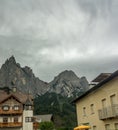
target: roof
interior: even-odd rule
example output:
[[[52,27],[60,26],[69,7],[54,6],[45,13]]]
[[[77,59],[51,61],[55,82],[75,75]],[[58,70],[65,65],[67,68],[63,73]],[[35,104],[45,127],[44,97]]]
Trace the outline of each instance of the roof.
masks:
[[[29,97],[28,95],[26,102],[25,103],[26,106],[30,106],[34,104],[32,102]]]
[[[26,101],[29,95],[31,102],[33,98],[31,95],[25,94],[19,91],[15,92],[10,91],[9,93],[3,90],[0,90],[0,103],[3,102],[9,98],[12,97],[16,98],[20,103],[24,104]]]
[[[36,118],[36,120],[42,122],[47,121],[51,121],[52,119],[52,114],[48,114],[44,115],[34,115],[34,118]]]
[[[90,93],[96,90],[101,87],[103,87],[101,86],[105,84],[114,78],[118,76],[118,70],[113,73],[108,77],[100,82],[92,88],[90,89],[82,95],[77,98],[73,101],[71,102],[74,103],[75,103],[79,100],[86,96]]]
[[[102,73],[99,75],[93,80],[90,82],[100,82],[107,78],[112,74],[110,73]]]

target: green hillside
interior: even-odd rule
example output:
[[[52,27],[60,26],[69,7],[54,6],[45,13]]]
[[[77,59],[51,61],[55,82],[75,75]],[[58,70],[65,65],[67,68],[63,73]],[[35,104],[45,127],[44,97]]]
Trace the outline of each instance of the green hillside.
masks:
[[[59,127],[64,128],[68,128],[68,130],[70,130],[74,127],[76,126],[76,117],[75,106],[70,103],[72,100],[72,98],[70,98],[64,97],[59,94],[53,93],[45,93],[44,95],[38,96],[39,97],[35,98],[34,103],[34,114],[53,114],[54,118],[54,123],[57,128]]]

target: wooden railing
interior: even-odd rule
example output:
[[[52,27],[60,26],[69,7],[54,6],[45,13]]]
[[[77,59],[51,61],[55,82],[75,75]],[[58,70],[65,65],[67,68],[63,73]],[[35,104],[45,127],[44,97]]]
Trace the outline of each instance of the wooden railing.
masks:
[[[7,114],[7,115],[10,114],[22,114],[23,112],[23,110],[22,109],[18,110],[12,110],[14,109],[6,110],[0,109],[0,115]]]
[[[104,120],[104,119],[113,118],[118,118],[118,104],[113,104],[115,105],[109,106],[108,107],[98,110],[99,115],[99,119]]]
[[[33,125],[34,130],[37,130],[39,126],[39,123],[38,122],[34,122]]]
[[[0,123],[0,128],[5,127],[22,127],[22,122],[9,122],[5,123]]]

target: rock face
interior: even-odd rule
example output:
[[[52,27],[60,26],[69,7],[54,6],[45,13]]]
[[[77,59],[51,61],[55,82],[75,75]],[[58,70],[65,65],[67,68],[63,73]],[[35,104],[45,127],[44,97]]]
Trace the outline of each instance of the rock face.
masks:
[[[88,90],[89,86],[87,81],[85,77],[79,78],[78,78],[74,72],[70,70],[70,71],[67,70],[61,73],[56,77],[55,77],[53,81],[49,83],[49,87],[50,86],[48,91],[50,92],[54,92],[60,94],[62,94],[64,96],[70,97],[74,95],[75,96],[77,96],[79,92],[84,92]]]
[[[32,93],[33,93],[33,95],[37,94],[41,94],[45,93],[45,90],[46,92],[48,85],[47,87],[47,83],[40,80],[39,78],[35,77],[31,69],[28,67],[27,66],[23,68],[20,67],[20,64],[16,63],[15,59],[13,56],[11,57],[10,58],[6,60],[5,64],[3,64],[0,70],[0,87],[6,87],[6,86],[10,88],[13,88],[11,87],[15,86],[20,90],[24,92],[28,92],[28,91]]]
[[[0,70],[0,87],[7,87],[11,88],[14,86],[15,86],[20,90],[24,92],[28,92],[28,91],[34,95],[35,96],[36,94],[41,95],[47,92],[54,92],[58,94],[60,94],[64,96],[70,97],[71,96],[77,96],[79,92],[86,92],[84,91],[88,90],[88,83],[85,77],[79,78],[76,75],[73,71],[69,71],[67,70],[61,73],[56,77],[54,79],[52,82],[48,83],[45,82],[36,77],[35,76],[32,71],[33,70],[28,67],[29,66],[25,66],[23,69],[20,65],[21,64],[16,63],[15,59],[13,56],[6,60],[5,64],[3,64]]]

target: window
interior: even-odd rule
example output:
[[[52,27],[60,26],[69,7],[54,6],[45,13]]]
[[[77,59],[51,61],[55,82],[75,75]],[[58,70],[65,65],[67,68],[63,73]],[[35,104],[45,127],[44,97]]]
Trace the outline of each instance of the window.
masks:
[[[107,104],[106,99],[103,99],[102,102],[102,107],[104,116],[107,116]]]
[[[86,107],[83,107],[83,116],[86,116]]]
[[[14,117],[14,122],[17,123],[18,121],[18,117]]]
[[[95,126],[93,126],[93,130],[97,130],[97,127]]]
[[[91,114],[94,114],[94,104],[91,104],[90,106],[91,110]]]
[[[15,105],[14,108],[14,110],[19,110],[19,106],[17,105]]]
[[[7,117],[3,117],[3,123],[8,123],[8,118]]]
[[[25,122],[33,122],[33,117],[26,117],[25,120]]]
[[[118,123],[115,123],[115,129],[118,130]]]
[[[113,106],[113,105],[117,103],[116,97],[115,93],[114,95],[110,96],[111,105]]]
[[[8,111],[10,107],[7,105],[5,105],[1,108],[5,111]]]
[[[107,107],[106,99],[103,99],[102,101],[102,105],[103,109]]]
[[[26,105],[25,108],[27,110],[32,110],[34,108],[32,106],[28,105]]]
[[[105,126],[105,130],[110,130],[110,124],[106,124]]]
[[[82,123],[83,125],[90,126],[90,123]]]

